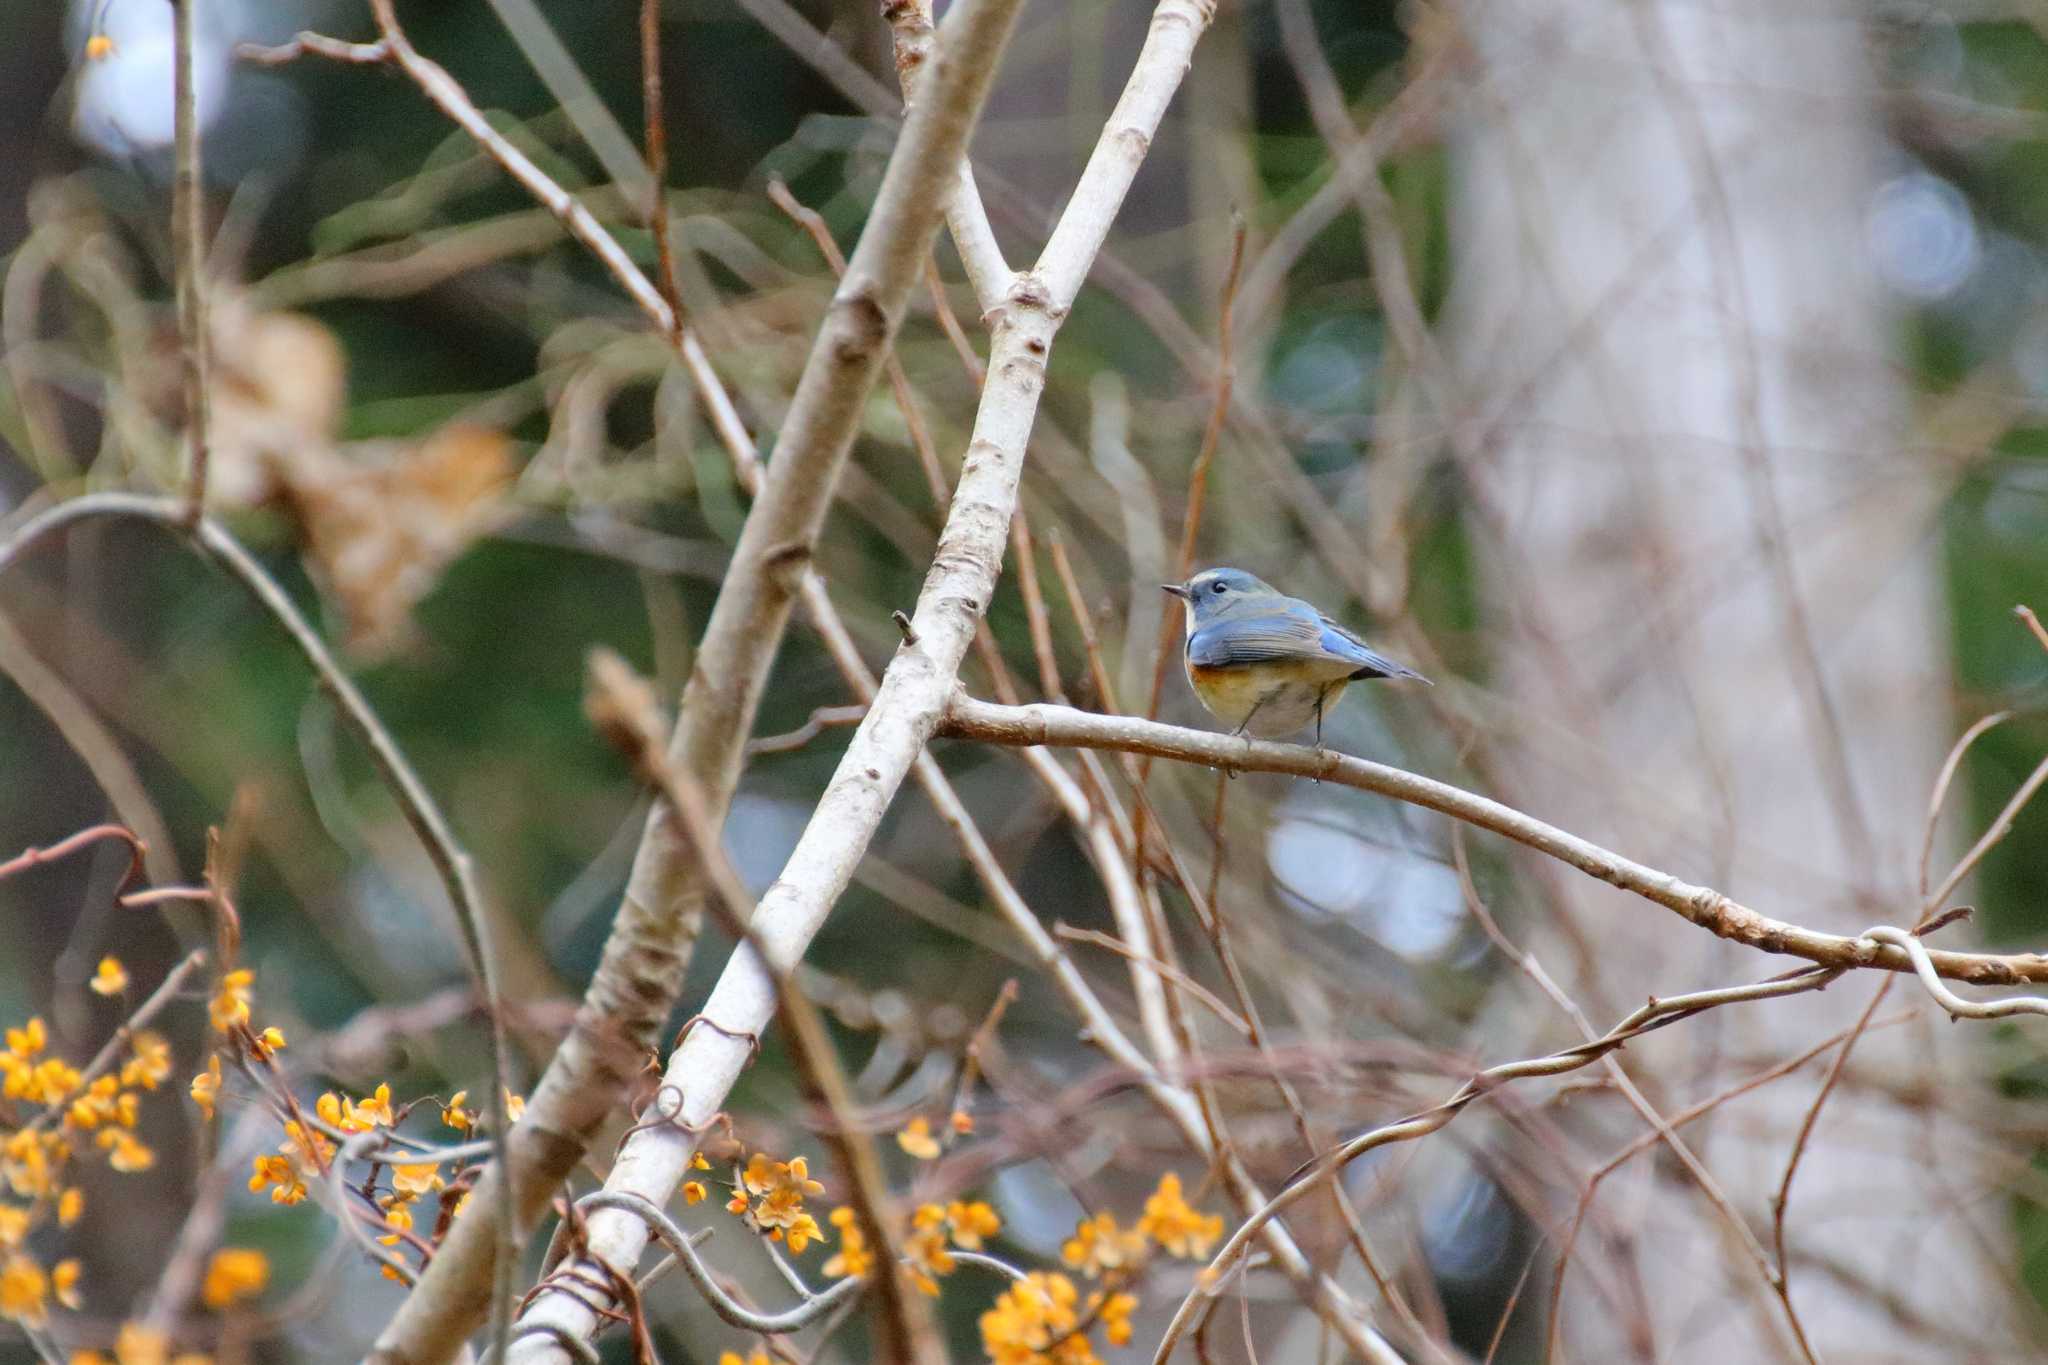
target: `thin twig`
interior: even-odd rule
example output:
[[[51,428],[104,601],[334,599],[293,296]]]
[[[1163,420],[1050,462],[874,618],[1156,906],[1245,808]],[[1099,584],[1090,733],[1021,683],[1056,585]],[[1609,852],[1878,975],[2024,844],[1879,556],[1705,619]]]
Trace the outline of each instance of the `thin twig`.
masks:
[[[1247,1022],[1219,998],[1180,968],[1153,956],[1145,955],[1110,934],[1070,926],[1062,923],[1054,925],[1056,936],[1071,942],[1085,942],[1118,954],[1126,958],[1142,962],[1153,970],[1169,978],[1196,998],[1218,1018],[1240,1035],[1249,1036],[1251,1029]]]
[[[1921,984],[1951,1016],[1961,1019],[1995,1019],[2020,1014],[2048,1015],[2048,998],[2037,996],[2007,997],[1992,1001],[1970,1001],[1956,994],[1946,986],[1920,936],[1895,926],[1881,925],[1865,930],[1861,939],[1895,945],[1905,951]]]
[[[806,746],[827,728],[838,728],[856,724],[866,715],[868,707],[864,702],[846,705],[815,707],[803,725],[792,731],[777,735],[753,738],[748,741],[745,752],[748,757],[793,752]]]
[[[136,1033],[147,1025],[180,995],[188,979],[204,965],[208,955],[204,950],[194,950],[174,965],[158,986],[122,1024],[80,1072],[74,1090],[80,1094],[97,1078],[107,1073],[131,1046]],[[54,1106],[39,1113],[15,1132],[32,1132],[63,1115],[63,1106]]]
[[[1941,811],[1954,778],[1967,751],[1977,738],[2013,715],[2012,711],[1999,711],[1983,717],[1967,728],[1951,747],[1939,771],[1930,794],[1918,864],[1917,890],[1924,904],[1929,899],[1929,878],[1931,859]]]
[[[1177,560],[1177,582],[1185,582],[1192,574],[1206,502],[1209,474],[1230,409],[1235,377],[1234,336],[1234,308],[1242,275],[1248,227],[1240,211],[1233,214],[1231,250],[1218,310],[1218,344],[1212,403],[1197,456],[1189,471],[1185,508]],[[1180,628],[1180,613],[1170,611],[1162,613],[1152,682],[1145,716],[1156,719],[1163,694],[1164,684],[1174,658],[1173,641]],[[1149,764],[1141,760],[1140,773],[1148,771]]]
[[[1020,992],[1016,978],[1007,978],[982,1022],[977,1028],[964,1049],[961,1071],[956,1085],[952,1111],[954,1117],[971,1114],[974,1088],[982,1069],[984,1052],[996,1044],[998,1032],[1003,1017]]]
[[[768,1335],[783,1335],[802,1329],[833,1311],[842,1303],[856,1297],[869,1286],[864,1279],[848,1278],[780,1313],[764,1314],[748,1309],[726,1294],[696,1251],[692,1237],[681,1230],[662,1210],[636,1193],[599,1190],[577,1200],[579,1209],[614,1208],[636,1215],[646,1223],[653,1234],[667,1246],[715,1314],[737,1329]]]
[[[0,614],[0,672],[4,672],[44,715],[82,761],[104,793],[116,817],[141,840],[142,858],[150,879],[158,883],[177,882],[181,876],[169,830],[130,758],[109,728],[66,680],[34,651],[30,641],[5,614]]]
[[[2031,608],[2023,604],[2015,607],[2014,612],[2033,635],[2044,650],[2048,650],[2048,631]]]
[[[1635,1083],[1614,1055],[1600,1060],[1617,1089],[1671,1151],[1763,1279],[1766,1288],[1776,1293],[1781,1287],[1766,1250],[1704,1164]],[[1471,874],[1463,826],[1453,825],[1454,862],[1465,904],[1496,947],[1579,1028],[1587,1042],[1598,1036],[1583,1010],[1556,982],[1538,959],[1506,937],[1481,897]],[[1804,1331],[1788,1301],[1785,1306],[1794,1334],[1804,1341]]]
[[[49,846],[28,848],[14,857],[0,863],[0,878],[6,878],[32,867],[58,861],[94,844],[109,840],[123,841],[129,848],[130,864],[114,894],[117,902],[123,900],[121,889],[143,873],[146,846],[132,831],[121,825],[103,824],[78,831]],[[5,547],[0,545],[0,568],[4,568]]]
[[[1082,638],[1084,652],[1089,664],[1090,677],[1102,709],[1112,713],[1121,712],[1118,696],[1101,651],[1093,617],[1086,602],[1066,548],[1064,536],[1055,528],[1050,535],[1048,543],[1056,574],[1068,599],[1071,615]],[[1140,806],[1134,840],[1142,847],[1143,810]]]
[[[1542,1057],[1496,1065],[1478,1073],[1436,1106],[1346,1141],[1294,1174],[1287,1185],[1234,1231],[1176,1311],[1154,1354],[1154,1365],[1163,1365],[1191,1324],[1200,1301],[1214,1293],[1214,1287],[1260,1229],[1294,1203],[1332,1179],[1351,1161],[1387,1144],[1418,1139],[1442,1129],[1475,1100],[1510,1080],[1559,1075],[1587,1066],[1639,1036],[1727,1004],[1760,1001],[1820,989],[1840,974],[1826,969],[1808,969],[1793,974],[1743,986],[1691,993],[1666,999],[1653,998],[1598,1039]]]
[[[1604,1180],[1629,1160],[1662,1141],[1662,1134],[1653,1130],[1637,1136],[1591,1173],[1584,1186],[1562,1242],[1552,1271],[1546,1359],[1555,1359],[1560,1327],[1560,1306],[1566,1271],[1579,1232],[1594,1197]],[[1859,1028],[1846,1029],[1798,1054],[1669,1116],[1672,1128],[1681,1127],[1736,1098],[1795,1071],[1852,1037]],[[1910,1011],[1896,1015],[1869,1027],[1884,1027],[1914,1018]]]
[[[640,26],[646,162],[650,180],[648,218],[657,256],[657,284],[670,309],[676,341],[687,322],[677,276],[671,232],[667,183],[668,158],[662,78],[660,0],[641,0]]]
[[[186,428],[191,454],[186,493],[185,525],[195,527],[204,513],[209,461],[209,343],[204,295],[205,250],[203,186],[194,63],[195,25],[198,0],[174,0],[174,184],[172,218],[176,302],[179,325]]]

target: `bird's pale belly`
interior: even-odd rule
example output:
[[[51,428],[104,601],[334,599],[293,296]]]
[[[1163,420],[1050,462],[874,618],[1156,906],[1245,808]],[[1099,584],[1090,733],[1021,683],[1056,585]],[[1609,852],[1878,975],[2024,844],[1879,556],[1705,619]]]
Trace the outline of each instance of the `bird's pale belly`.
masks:
[[[1226,725],[1262,739],[1279,739],[1291,736],[1314,724],[1319,693],[1326,713],[1347,685],[1349,680],[1326,682],[1273,676],[1271,672],[1256,668],[1200,668],[1190,665],[1186,669],[1191,686],[1207,709]]]

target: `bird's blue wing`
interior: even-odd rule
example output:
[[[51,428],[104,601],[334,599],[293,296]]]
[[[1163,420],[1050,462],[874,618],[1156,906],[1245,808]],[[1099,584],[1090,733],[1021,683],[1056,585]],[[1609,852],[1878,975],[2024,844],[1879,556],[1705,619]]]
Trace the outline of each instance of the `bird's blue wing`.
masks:
[[[1320,647],[1329,655],[1357,664],[1360,670],[1353,678],[1368,677],[1413,678],[1426,681],[1421,674],[1374,651],[1357,635],[1326,617],[1319,617]]]
[[[1196,668],[1236,667],[1275,662],[1317,659],[1324,656],[1323,625],[1314,610],[1299,602],[1267,612],[1210,622],[1193,633],[1187,641],[1187,661]]]

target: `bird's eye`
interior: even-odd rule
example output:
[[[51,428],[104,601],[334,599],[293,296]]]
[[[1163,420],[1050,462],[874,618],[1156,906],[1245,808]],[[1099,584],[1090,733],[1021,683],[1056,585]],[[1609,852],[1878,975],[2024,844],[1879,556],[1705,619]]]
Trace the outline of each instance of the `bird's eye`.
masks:
[[[1213,584],[1212,588],[1212,592],[1220,595],[1227,591],[1227,585],[1220,581]]]

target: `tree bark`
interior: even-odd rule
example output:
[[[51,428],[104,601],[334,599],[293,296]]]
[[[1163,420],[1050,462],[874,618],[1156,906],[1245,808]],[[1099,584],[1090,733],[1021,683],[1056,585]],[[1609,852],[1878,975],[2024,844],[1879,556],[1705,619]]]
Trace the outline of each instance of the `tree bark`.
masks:
[[[1855,15],[1753,4],[1510,2],[1464,9],[1479,72],[1454,145],[1453,255],[1460,263],[1447,321],[1463,408],[1482,417],[1463,452],[1499,649],[1499,689],[1520,711],[1495,750],[1502,799],[1772,913],[1845,934],[1878,922],[1911,925],[1920,911],[1916,867],[1929,788],[1950,737],[1946,652],[1928,534],[1941,494],[1936,470],[1900,453],[1902,402],[1887,353],[1887,308],[1866,264],[1863,223],[1881,152]],[[1950,1348],[2009,1346],[2011,1239],[1994,1211],[1957,1202],[1971,1175],[1943,1176],[1944,1126],[1899,1099],[1918,1082],[1955,1084],[1961,1040],[1936,1016],[1859,1042],[1850,1074],[1885,1083],[1838,1089],[1815,1129],[1786,1216],[1792,1300],[1818,1353],[1894,1359],[1906,1320],[1955,1332]],[[1579,1257],[1633,1262],[1650,1321],[1629,1324],[1578,1270],[1566,1283],[1562,1359],[1627,1359],[1651,1344],[1662,1361],[1799,1358],[1770,1285],[1689,1200],[1650,1200],[1679,1216],[1636,1228],[1630,1245],[1581,1246]],[[1655,994],[1754,977],[1758,965],[1729,950],[1709,951],[1601,887],[1552,881],[1553,917],[1525,938],[1596,1019]],[[1710,1090],[1714,1057],[1772,1058],[1852,1022],[1875,986],[1853,978],[1828,993],[1721,1015],[1720,1030],[1629,1051],[1628,1069],[1667,1110]],[[1773,1195],[1819,1080],[1782,1084],[1689,1140],[1767,1243]],[[1861,1277],[1893,1297],[1852,1289]]]

